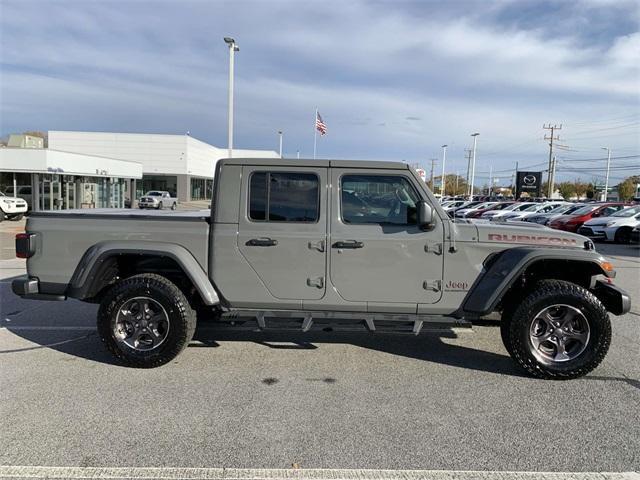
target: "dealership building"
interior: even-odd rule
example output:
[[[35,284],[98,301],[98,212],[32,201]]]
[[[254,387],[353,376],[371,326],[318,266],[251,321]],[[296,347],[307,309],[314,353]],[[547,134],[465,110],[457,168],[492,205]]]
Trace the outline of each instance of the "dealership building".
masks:
[[[48,131],[48,148],[44,148],[40,138],[24,135],[11,135],[8,146],[0,149],[0,190],[6,194],[25,197],[33,210],[48,210],[74,208],[121,208],[131,200],[133,191],[137,199],[148,190],[166,190],[183,202],[211,199],[215,165],[218,160],[228,156],[228,150],[215,147],[187,135],[144,134],[67,131]],[[276,151],[233,149],[233,156],[239,158],[278,157]]]

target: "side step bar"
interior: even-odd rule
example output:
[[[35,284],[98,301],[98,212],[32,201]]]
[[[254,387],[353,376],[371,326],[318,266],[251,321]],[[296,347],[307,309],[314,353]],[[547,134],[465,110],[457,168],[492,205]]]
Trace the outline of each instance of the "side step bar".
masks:
[[[282,310],[274,310],[268,311],[240,309],[222,313],[220,321],[236,329],[261,330],[296,330],[304,332],[315,331],[342,331],[349,332],[360,331],[364,328],[370,332],[399,333],[418,335],[422,332],[430,332],[455,329],[471,329],[472,325],[469,321],[457,318],[433,315],[368,313],[340,312],[309,312]]]

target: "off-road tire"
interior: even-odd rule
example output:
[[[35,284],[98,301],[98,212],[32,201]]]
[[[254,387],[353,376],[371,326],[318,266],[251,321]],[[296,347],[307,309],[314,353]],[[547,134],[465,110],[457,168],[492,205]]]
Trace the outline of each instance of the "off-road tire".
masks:
[[[595,369],[603,360],[609,348],[611,340],[611,324],[606,309],[597,297],[583,287],[566,281],[554,280],[542,280],[515,310],[511,319],[509,331],[504,344],[514,360],[530,374],[538,378],[560,380],[581,377]],[[530,340],[530,326],[536,315],[547,307],[558,304],[569,305],[581,311],[589,324],[590,336],[585,348],[577,357],[567,361],[550,365],[540,362],[533,354],[534,348]]]
[[[501,315],[500,330],[501,337],[503,344],[509,355],[513,357],[511,346],[509,339],[509,334],[511,326],[513,316],[518,304],[512,303],[508,303],[504,308]]]
[[[97,322],[98,332],[107,349],[117,358],[127,366],[142,368],[151,368],[160,366],[173,360],[189,343],[193,337],[196,326],[196,315],[184,294],[177,286],[163,276],[155,274],[139,274],[120,281],[111,288],[103,298],[98,311]],[[166,339],[155,349],[147,351],[136,350],[116,340],[113,330],[113,326],[120,307],[129,299],[140,296],[149,297],[163,306],[169,319],[169,327]]]
[[[628,244],[631,242],[631,233],[632,229],[629,227],[619,227],[614,235],[614,239],[615,243]]]

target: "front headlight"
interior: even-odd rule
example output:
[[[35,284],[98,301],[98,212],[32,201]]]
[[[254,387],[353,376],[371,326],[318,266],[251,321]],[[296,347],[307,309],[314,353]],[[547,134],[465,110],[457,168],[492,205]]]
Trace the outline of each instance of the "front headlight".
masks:
[[[3,202],[7,204],[12,204],[17,202],[14,200],[7,199],[3,199]]]

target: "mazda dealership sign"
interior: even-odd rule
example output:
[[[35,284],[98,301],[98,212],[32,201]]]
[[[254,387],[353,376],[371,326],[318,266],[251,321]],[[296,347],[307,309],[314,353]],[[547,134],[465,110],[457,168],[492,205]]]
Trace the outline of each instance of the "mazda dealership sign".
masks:
[[[541,195],[542,172],[517,172],[516,185],[516,198],[521,197],[525,192],[530,197],[540,197]]]

